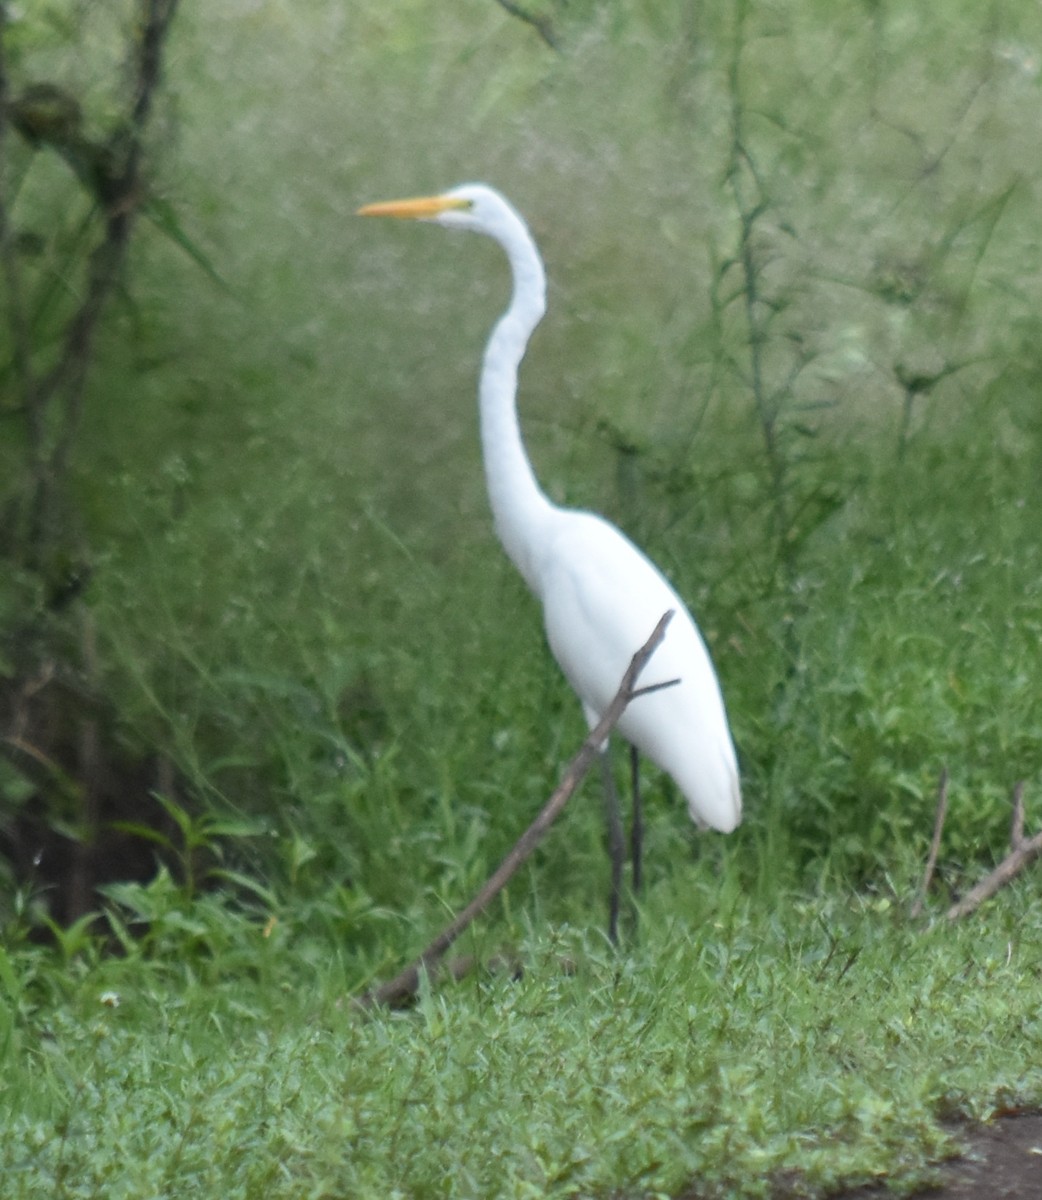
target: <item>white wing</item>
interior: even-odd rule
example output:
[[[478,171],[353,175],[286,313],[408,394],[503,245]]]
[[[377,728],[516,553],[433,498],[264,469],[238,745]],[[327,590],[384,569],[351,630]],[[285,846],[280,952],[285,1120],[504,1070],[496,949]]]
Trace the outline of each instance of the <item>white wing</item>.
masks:
[[[694,822],[728,833],[740,822],[741,803],[736,760],[719,685],[703,640],[683,602],[652,562],[614,527],[593,514],[556,509],[538,554],[537,570],[549,644],[561,668],[588,712],[599,716],[611,702],[634,653],[643,645],[666,610],[676,611],[663,640],[638,682],[643,686],[679,678],[679,684],[633,701],[618,725],[620,733],[673,778],[685,796]]]

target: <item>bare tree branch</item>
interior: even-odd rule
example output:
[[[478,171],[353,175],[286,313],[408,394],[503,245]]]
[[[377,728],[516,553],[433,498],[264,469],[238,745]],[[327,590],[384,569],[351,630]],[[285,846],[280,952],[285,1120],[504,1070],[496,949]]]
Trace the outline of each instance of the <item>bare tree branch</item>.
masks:
[[[93,143],[79,135],[76,145],[64,149],[79,151],[80,177],[101,209],[105,232],[89,257],[84,298],[66,325],[57,361],[39,380],[32,379],[27,341],[18,334],[25,313],[13,309],[11,317],[19,375],[22,381],[29,442],[32,493],[28,501],[24,532],[24,556],[29,566],[41,566],[42,548],[54,530],[58,498],[79,422],[92,349],[101,314],[122,273],[133,225],[146,191],[142,181],[145,134],[161,76],[162,52],[179,0],[140,0],[140,16],[131,65],[132,95],[128,120],[103,142]],[[0,218],[0,257],[10,284],[14,285],[12,304],[17,303],[17,272],[4,214]],[[60,408],[61,422],[47,421],[48,410]],[[49,443],[46,430],[57,424],[57,432]]]
[[[662,616],[648,640],[633,657],[614,698],[597,725],[589,734],[566,769],[559,785],[543,808],[475,897],[426,948],[415,961],[388,982],[364,993],[355,1002],[363,1008],[384,1005],[399,1007],[416,995],[423,972],[430,970],[471,922],[503,888],[533,851],[562,811],[630,702],[638,693],[633,686],[664,636],[673,614],[671,609]]]
[[[949,920],[957,920],[973,912],[983,903],[1009,882],[1021,871],[1042,855],[1042,831],[1027,840],[1023,835],[1024,812],[1023,807],[1024,782],[1018,782],[1013,792],[1012,848],[1003,861],[958,902],[950,907],[946,915]]]
[[[1024,823],[1025,819],[1023,798],[1024,786],[1023,781],[1019,781],[1014,788],[1012,799],[1013,809],[1011,828],[1011,846],[1015,850],[1021,847],[1024,841]]]
[[[514,0],[497,0],[501,7],[511,15],[516,17],[532,27],[550,48],[559,51],[560,47],[550,19],[530,12]]]
[[[911,914],[913,918],[919,916],[922,912],[935,869],[939,851],[942,833],[948,809],[948,788],[949,776],[946,766],[941,771],[938,788],[938,797],[933,834],[919,895],[912,907]]]
[[[735,36],[728,73],[731,108],[731,143],[727,177],[739,219],[739,246],[733,261],[740,271],[740,287],[747,328],[749,367],[749,383],[763,439],[766,458],[771,480],[771,510],[772,530],[786,571],[791,567],[786,552],[786,541],[790,528],[787,493],[787,465],[780,442],[778,424],[786,393],[771,395],[765,379],[765,359],[768,331],[770,303],[760,290],[763,267],[758,260],[755,246],[758,224],[769,208],[768,189],[746,139],[746,108],[742,84],[742,59],[746,44],[746,25],[749,9],[748,0],[739,0],[735,9]]]
[[[1017,849],[1011,851],[1003,861],[987,876],[982,880],[960,901],[949,909],[946,915],[949,920],[957,920],[973,912],[986,900],[1007,884],[1020,872],[1042,854],[1042,831],[1030,839],[1023,841]]]

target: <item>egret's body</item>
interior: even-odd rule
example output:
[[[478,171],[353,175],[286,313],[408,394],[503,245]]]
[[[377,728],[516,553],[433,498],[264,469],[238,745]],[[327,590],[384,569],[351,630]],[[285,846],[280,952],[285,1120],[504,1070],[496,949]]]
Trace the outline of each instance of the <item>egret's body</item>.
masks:
[[[591,729],[613,698],[630,660],[668,609],[676,613],[640,680],[641,687],[677,679],[676,685],[636,698],[617,725],[622,735],[675,780],[696,824],[731,832],[741,819],[741,800],[736,758],[718,682],[701,635],[682,601],[655,565],[613,525],[596,515],[553,505],[538,485],[522,442],[516,408],[517,372],[531,334],[545,312],[545,276],[539,254],[522,219],[498,192],[474,183],[435,197],[365,206],[363,215],[410,217],[483,233],[497,241],[507,253],[514,277],[511,304],[495,326],[486,347],[480,379],[480,423],[486,477],[497,533],[506,551],[542,604],[549,647],[580,700]]]

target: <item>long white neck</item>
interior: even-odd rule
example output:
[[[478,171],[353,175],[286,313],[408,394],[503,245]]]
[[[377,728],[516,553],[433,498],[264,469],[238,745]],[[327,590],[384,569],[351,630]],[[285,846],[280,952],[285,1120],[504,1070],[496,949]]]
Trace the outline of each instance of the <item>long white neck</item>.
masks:
[[[507,553],[533,591],[540,593],[535,551],[539,541],[538,533],[554,509],[538,484],[521,438],[516,403],[518,369],[531,335],[545,311],[545,272],[534,244],[522,220],[511,213],[513,219],[496,237],[508,255],[513,275],[513,293],[509,307],[497,323],[486,346],[479,386],[481,438],[488,491],[497,533]]]

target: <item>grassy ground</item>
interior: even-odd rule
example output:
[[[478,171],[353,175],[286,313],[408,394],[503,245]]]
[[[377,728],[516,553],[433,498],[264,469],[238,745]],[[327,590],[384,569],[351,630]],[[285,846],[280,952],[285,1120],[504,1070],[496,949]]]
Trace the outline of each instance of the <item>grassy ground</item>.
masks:
[[[1034,502],[1042,477],[1037,122],[1039,19],[1034,5],[950,6],[934,18],[900,6],[733,5],[717,14],[626,5],[598,14],[568,5],[560,55],[490,2],[432,16],[427,7],[274,3],[183,14],[171,62],[160,184],[232,292],[219,290],[157,230],[142,227],[128,293],[108,327],[78,449],[78,486],[98,561],[85,606],[121,739],[168,756],[190,801],[174,848],[199,876],[109,889],[104,943],[80,926],[44,950],[29,940],[47,899],[28,884],[3,897],[0,978],[0,1177],[4,1196],[415,1197],[812,1194],[879,1178],[907,1191],[950,1149],[943,1119],[1042,1103],[1042,900],[1030,874],[962,925],[939,914],[1006,850],[1011,786],[1026,780],[1029,830],[1040,820],[1042,564]],[[413,1013],[359,1015],[349,996],[394,971],[468,898],[536,810],[583,732],[578,708],[541,645],[538,612],[494,544],[482,491],[473,398],[477,354],[507,285],[495,248],[428,229],[374,229],[350,218],[358,203],[479,177],[502,185],[528,214],[549,263],[551,318],[535,339],[523,378],[523,422],[539,473],[553,497],[605,511],[656,556],[692,603],[720,670],[742,763],[747,819],[733,838],[697,837],[668,786],[648,770],[648,885],[638,934],[615,953],[603,939],[606,875],[598,798],[589,786],[462,949],[486,963],[506,948],[524,975],[484,974],[424,994]],[[951,812],[928,916],[910,921],[942,766],[951,773]],[[28,225],[53,182],[37,159],[25,167],[17,214]],[[44,76],[65,61],[44,37],[33,61]],[[18,779],[2,776],[5,813],[17,805]]]
[[[423,998],[412,1014],[358,1016],[346,998],[353,980],[345,949],[288,919],[271,933],[206,906],[172,919],[148,956],[73,962],[64,976],[27,955],[5,959],[4,986],[19,1018],[7,1028],[2,1162],[6,1194],[13,1197],[186,1194],[244,1196],[549,1196],[674,1194],[687,1187],[700,1196],[767,1196],[785,1180],[814,1196],[835,1185],[885,1177],[899,1190],[931,1177],[925,1165],[951,1149],[939,1119],[1039,1101],[1040,977],[1039,900],[1025,884],[989,911],[987,923],[910,928],[898,897],[775,896],[769,913],[707,869],[691,870],[684,895],[656,887],[644,914],[644,938],[617,956],[594,934],[543,926],[523,941],[523,979],[475,977]],[[185,951],[185,924],[193,925],[195,950]]]

